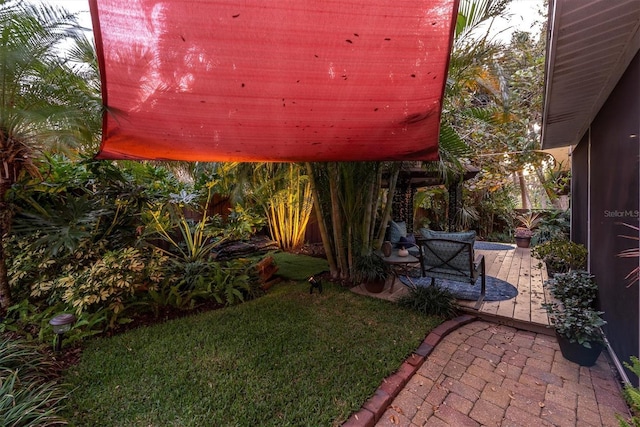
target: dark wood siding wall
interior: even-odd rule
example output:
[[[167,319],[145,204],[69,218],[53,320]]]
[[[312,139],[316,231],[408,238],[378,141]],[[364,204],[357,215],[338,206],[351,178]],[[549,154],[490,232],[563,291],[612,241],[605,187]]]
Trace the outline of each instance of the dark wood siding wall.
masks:
[[[577,241],[585,240],[584,230],[589,229],[590,272],[594,274],[599,285],[599,306],[608,322],[605,331],[618,358],[622,361],[628,361],[630,356],[639,354],[639,300],[638,283],[630,285],[624,277],[638,265],[638,260],[619,258],[617,253],[634,245],[633,241],[619,237],[625,234],[634,234],[633,230],[624,227],[621,222],[639,226],[639,175],[640,145],[638,136],[640,132],[640,55],[637,55],[591,125],[589,137],[590,147],[583,140],[576,151],[573,161],[575,199],[573,209],[574,230],[572,234]],[[590,185],[590,206],[588,223],[585,213],[585,187],[588,181]],[[590,148],[588,170],[589,178],[587,182],[584,160],[586,148]]]
[[[587,133],[571,153],[572,168],[571,191],[571,237],[572,241],[588,246],[588,233],[589,173],[589,138]]]

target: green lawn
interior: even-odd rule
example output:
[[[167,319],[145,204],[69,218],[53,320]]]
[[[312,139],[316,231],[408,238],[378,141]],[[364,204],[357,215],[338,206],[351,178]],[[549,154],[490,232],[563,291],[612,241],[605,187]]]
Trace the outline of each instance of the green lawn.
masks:
[[[273,288],[266,296],[244,304],[135,330],[110,338],[96,339],[87,345],[79,365],[72,368],[64,378],[72,390],[67,416],[73,426],[251,426],[257,425],[290,426],[326,426],[341,424],[372,395],[384,377],[393,372],[439,321],[401,308],[389,302],[357,295],[331,284],[325,284],[323,294],[310,294],[307,282],[283,282]]]

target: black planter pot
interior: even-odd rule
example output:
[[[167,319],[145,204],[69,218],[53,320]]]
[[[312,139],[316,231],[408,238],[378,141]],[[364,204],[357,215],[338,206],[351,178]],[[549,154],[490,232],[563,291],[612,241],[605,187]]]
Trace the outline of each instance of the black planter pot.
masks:
[[[576,342],[572,344],[567,338],[556,333],[556,337],[563,357],[568,360],[576,363],[582,366],[593,366],[597,360],[604,347],[603,343],[590,343],[591,347],[590,349]]]
[[[387,281],[383,279],[379,279],[377,280],[365,281],[364,284],[366,290],[371,293],[381,293],[384,289],[386,282]]]

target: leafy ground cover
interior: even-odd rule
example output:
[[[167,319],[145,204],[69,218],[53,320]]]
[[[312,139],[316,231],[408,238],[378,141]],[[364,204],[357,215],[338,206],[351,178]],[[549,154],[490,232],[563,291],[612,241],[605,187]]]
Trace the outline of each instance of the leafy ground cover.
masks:
[[[386,376],[394,371],[440,320],[406,310],[386,301],[359,296],[334,284],[326,283],[322,294],[309,294],[308,283],[291,281],[276,285],[266,296],[243,304],[130,331],[107,339],[97,339],[88,344],[78,365],[70,368],[65,377],[71,391],[67,415],[72,425],[130,426],[273,425],[339,425],[372,394]]]

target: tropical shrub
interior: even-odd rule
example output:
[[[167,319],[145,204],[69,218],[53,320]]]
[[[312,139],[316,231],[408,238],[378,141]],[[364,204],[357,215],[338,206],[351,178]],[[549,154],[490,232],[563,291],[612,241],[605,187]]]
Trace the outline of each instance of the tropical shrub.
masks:
[[[66,150],[94,142],[100,128],[100,118],[103,107],[99,94],[91,83],[99,81],[97,73],[91,74],[92,67],[74,66],[68,55],[60,55],[60,48],[63,43],[76,47],[85,39],[73,15],[50,2],[38,3],[10,0],[0,1],[0,47],[2,83],[0,87],[0,161],[2,165],[2,179],[0,185],[0,247],[5,248],[5,239],[11,235],[11,225],[15,208],[11,200],[14,185],[26,176],[42,179],[38,164],[43,153],[49,150]],[[7,274],[5,251],[0,251],[0,313],[3,317],[13,300]],[[92,44],[84,43],[85,47]]]
[[[224,263],[216,263],[212,271],[212,281],[208,284],[207,289],[215,300],[219,303],[226,305],[232,305],[244,301],[245,299],[255,297],[258,293],[258,281],[252,280],[250,272],[255,269],[255,262],[247,259],[237,259]]]
[[[547,310],[550,320],[556,331],[559,335],[563,336],[573,343],[578,343],[584,347],[591,348],[591,343],[603,343],[603,338],[601,328],[607,323],[600,317],[605,313],[581,306],[571,305],[567,305],[561,306],[555,303],[542,305]]]
[[[107,250],[105,242],[101,241],[94,245],[81,244],[80,248],[69,256],[61,259],[52,259],[47,257],[41,258],[39,264],[43,267],[31,283],[30,297],[37,301],[45,301],[49,306],[61,303],[74,310],[78,316],[85,312],[93,313],[104,307],[110,327],[115,325],[127,302],[132,300],[138,290],[145,289],[158,283],[163,279],[163,266],[168,259],[157,250],[145,251],[130,247],[117,250]],[[15,278],[24,278],[24,271],[19,271]]]
[[[6,248],[11,257],[10,273],[12,289],[23,299],[33,283],[50,281],[64,273],[63,268],[79,269],[67,264],[78,264],[88,268],[102,258],[105,252],[138,247],[142,223],[140,213],[148,203],[161,198],[174,182],[168,173],[161,168],[154,169],[148,166],[118,167],[111,163],[88,160],[74,162],[63,156],[50,156],[42,166],[42,175],[49,177],[45,183],[34,179],[22,181],[12,191],[12,199],[17,212],[13,225],[13,236]]]
[[[28,340],[34,340],[37,338],[43,341],[47,328],[51,326],[47,322],[58,313],[64,310],[64,306],[60,304],[49,306],[43,304],[37,305],[32,303],[26,298],[21,301],[9,307],[6,315],[0,322],[0,334],[7,332],[13,332],[18,333]]]
[[[541,213],[536,213],[529,211],[530,212],[523,213],[516,216],[516,220],[521,228],[524,228],[531,231],[537,228],[541,220]]]
[[[265,218],[256,212],[254,208],[250,207],[245,207],[237,203],[231,210],[224,225],[225,231],[224,233],[228,238],[238,240],[243,240],[248,238],[262,228],[265,223]]]
[[[545,282],[551,293],[558,299],[562,301],[567,305],[571,305],[588,308],[593,306],[597,296],[598,287],[594,279],[594,276],[583,270],[572,270],[565,273],[559,273]]]
[[[603,312],[595,310],[595,300],[597,296],[597,286],[592,275],[584,271],[577,271],[573,270],[566,273],[556,274],[556,276],[545,283],[554,297],[558,302],[541,304],[547,311],[550,320],[557,334],[566,338],[572,343],[577,343],[587,348],[591,348],[591,344],[604,342],[601,327],[607,323],[602,318]]]
[[[586,268],[587,254],[587,249],[582,245],[563,238],[558,238],[544,242],[534,247],[531,251],[532,255],[544,262],[550,275],[566,272],[570,270],[581,269]]]
[[[511,185],[500,182],[501,185],[488,186],[485,189],[478,188],[473,191],[469,189],[463,193],[465,196],[465,204],[472,204],[476,206],[478,211],[478,221],[469,228],[475,229],[480,236],[487,240],[497,242],[512,242],[513,238],[511,234],[511,230],[513,223],[513,212],[515,204],[511,195],[512,192]],[[464,185],[472,189],[475,184],[475,179]],[[482,172],[483,177],[487,175],[492,176],[492,174]],[[488,185],[488,181],[483,184]]]
[[[312,201],[311,184],[303,166],[291,163],[261,163],[254,166],[252,176],[252,185],[247,191],[251,198],[262,208],[267,219],[267,223],[271,237],[277,242],[282,250],[289,251],[300,247],[304,242],[305,233],[312,209]]]
[[[212,300],[222,305],[232,305],[254,297],[258,294],[257,280],[251,278],[250,273],[255,268],[255,262],[247,259],[238,259],[225,262],[220,262],[209,260],[184,261],[175,259],[170,260],[165,279],[149,288],[144,304],[150,306],[157,317],[163,310],[168,309],[190,310],[196,307],[197,303]]]
[[[164,253],[173,258],[188,262],[207,259],[211,257],[214,250],[223,242],[230,239],[246,239],[264,224],[263,218],[253,213],[251,209],[238,205],[233,208],[225,225],[219,215],[209,216],[208,213],[217,182],[213,181],[205,186],[206,194],[204,198],[200,193],[183,191],[178,194],[171,194],[168,200],[158,202],[149,207],[142,215],[145,224],[143,237],[149,239],[160,238],[166,245],[155,245]],[[205,202],[200,203],[203,197]]]
[[[9,307],[6,317],[0,321],[0,334],[7,332],[13,332],[20,335],[28,341],[38,340],[42,342],[51,342],[54,346],[56,337],[49,322],[53,317],[67,310],[67,305],[61,302],[54,305],[48,305],[42,302],[35,304],[28,299],[23,300]],[[107,312],[103,307],[94,312],[84,312],[78,315],[76,321],[72,326],[71,330],[64,334],[62,345],[66,346],[104,332],[107,325]],[[118,318],[119,322],[123,322],[122,318]]]
[[[190,309],[206,299],[223,304],[234,304],[258,293],[247,275],[252,263],[237,262],[221,264],[215,261],[214,250],[225,240],[246,238],[264,223],[252,210],[236,205],[224,224],[219,215],[207,216],[212,195],[219,183],[212,181],[203,186],[201,192],[192,191],[176,182],[165,169],[138,165],[120,167],[110,163],[89,161],[72,162],[61,156],[51,156],[49,160],[51,183],[27,181],[21,183],[24,192],[13,192],[19,212],[14,221],[14,235],[7,246],[11,261],[9,268],[12,289],[23,303],[17,304],[1,327],[6,330],[24,330],[25,336],[47,340],[52,332],[47,322],[55,312],[73,311],[79,319],[66,338],[71,342],[130,321],[129,310],[135,308],[151,309],[157,313],[164,308]]]
[[[44,247],[52,256],[75,251],[81,242],[107,239],[111,249],[135,245],[138,241],[141,222],[141,212],[145,210],[147,205],[167,198],[170,190],[177,191],[177,181],[164,169],[134,164],[125,166],[91,160],[72,161],[65,156],[56,155],[47,157],[41,168],[41,174],[48,179],[44,182],[40,179],[28,179],[17,184],[11,194],[11,199],[17,211],[12,228],[19,241],[39,233],[39,238],[32,242],[34,246]]]
[[[229,239],[244,238],[255,232],[256,227],[261,224],[261,218],[253,214],[251,210],[237,205],[229,216],[227,224],[223,224],[219,216],[207,216],[216,182],[212,181],[206,185],[206,198],[201,208],[198,204],[200,197],[198,193],[189,193],[185,191],[172,196],[170,200],[148,210],[144,215],[147,222],[145,234],[148,238],[159,237],[165,246],[155,245],[169,260],[164,265],[164,279],[153,283],[149,288],[147,301],[157,316],[162,309],[173,308],[184,310],[193,309],[199,301],[214,300],[220,304],[229,305],[244,301],[247,296],[254,296],[256,292],[249,275],[249,271],[254,265],[252,261],[238,260],[222,263],[215,260],[214,252],[219,245]],[[200,218],[196,220],[187,217],[187,211]]]
[[[359,283],[381,281],[385,281],[390,273],[390,266],[379,256],[372,252],[368,254],[356,257],[354,264],[352,276],[355,282]]]
[[[551,240],[568,240],[570,231],[570,211],[554,210],[550,210],[544,212],[536,230],[533,235],[531,244],[534,246],[544,243]]]
[[[99,251],[105,248],[96,248],[98,253],[96,257],[91,257],[89,265],[79,262],[75,264],[69,263],[64,266],[61,275],[32,284],[32,296],[38,298],[43,297],[52,302],[60,300],[74,308],[78,314],[97,306],[104,306],[115,315],[122,311],[124,307],[124,301],[132,297],[139,288],[151,286],[163,279],[161,266],[166,262],[166,258],[155,251],[148,251],[144,252],[134,248],[126,248],[115,251]]]
[[[414,203],[415,207],[420,209],[421,222],[418,225],[422,228],[429,228],[435,230],[446,230],[448,226],[448,196],[445,188],[439,186],[420,189],[416,192]]]
[[[546,169],[544,175],[543,186],[552,201],[554,201],[559,195],[566,195],[570,193],[571,174],[571,170],[566,168],[563,162],[559,162],[555,167]]]

